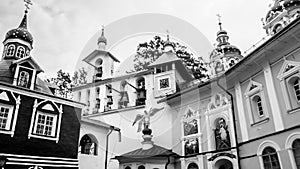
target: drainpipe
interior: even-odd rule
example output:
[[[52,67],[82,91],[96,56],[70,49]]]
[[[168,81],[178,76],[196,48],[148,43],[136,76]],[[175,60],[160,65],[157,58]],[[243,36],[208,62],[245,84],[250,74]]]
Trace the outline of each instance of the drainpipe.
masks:
[[[233,120],[233,124],[234,132],[235,140],[237,155],[238,169],[241,169],[240,158],[239,149],[237,137],[237,132],[236,121],[234,107],[233,99],[233,95],[227,90],[222,86],[219,83],[220,77],[217,81],[217,85],[225,92],[229,95],[231,99],[230,98],[231,102],[231,107]]]
[[[167,156],[167,163],[165,165],[165,169],[167,169],[167,167],[170,162],[170,158],[171,157]]]
[[[106,145],[105,160],[105,167],[103,168],[107,169],[108,157],[108,150],[109,136],[112,132],[113,131],[117,131],[119,134],[119,142],[121,142],[121,129],[114,126],[110,126],[110,128],[107,134],[106,135]]]

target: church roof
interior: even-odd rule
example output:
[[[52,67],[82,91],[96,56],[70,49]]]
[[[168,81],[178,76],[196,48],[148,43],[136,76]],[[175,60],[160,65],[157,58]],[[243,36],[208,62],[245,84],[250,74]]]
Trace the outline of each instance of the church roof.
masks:
[[[176,56],[176,54],[170,51],[163,53],[159,58],[149,65],[149,67],[151,67],[162,64],[173,62],[180,61],[181,59]]]
[[[113,56],[110,52],[102,50],[97,50],[97,49],[95,50],[82,60],[88,63],[96,56],[100,54],[102,54],[110,56],[114,61],[119,62],[120,62],[117,58]]]
[[[126,158],[142,158],[159,157],[173,156],[177,156],[179,155],[173,152],[172,151],[162,147],[154,144],[152,148],[145,150],[144,150],[141,148],[137,149],[119,156],[114,157],[119,160],[119,159]]]
[[[0,62],[0,82],[9,83],[7,84],[12,84],[13,82],[14,77],[11,65],[13,64],[13,60],[3,60],[1,61]],[[53,95],[51,91],[47,85],[44,81],[37,77],[35,86],[34,90],[43,93]]]
[[[31,46],[33,42],[33,37],[29,31],[27,29],[27,11],[25,11],[25,14],[18,28],[13,29],[7,32],[7,34],[6,34],[4,42],[9,39],[20,39],[24,41],[29,43]]]

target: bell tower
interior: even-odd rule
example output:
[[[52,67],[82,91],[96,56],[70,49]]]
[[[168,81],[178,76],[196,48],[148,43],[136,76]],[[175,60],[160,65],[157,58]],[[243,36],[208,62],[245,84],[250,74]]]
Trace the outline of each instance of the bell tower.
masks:
[[[115,57],[108,51],[106,50],[107,40],[105,36],[104,35],[104,27],[102,27],[101,34],[97,41],[98,48],[96,49],[85,58],[82,60],[84,61],[90,65],[93,66],[94,72],[93,77],[93,82],[105,79],[110,78],[113,76],[114,72],[114,62],[119,62],[119,60]]]

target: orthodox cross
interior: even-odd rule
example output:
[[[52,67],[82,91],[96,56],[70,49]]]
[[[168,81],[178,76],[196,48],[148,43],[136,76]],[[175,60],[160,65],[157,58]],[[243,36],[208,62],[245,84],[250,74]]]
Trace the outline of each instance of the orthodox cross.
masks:
[[[220,30],[222,30],[221,24],[222,26],[221,20],[221,16],[222,15],[218,14],[217,15],[219,23]]]
[[[27,13],[30,8],[29,6],[34,4],[30,1],[32,0],[24,0],[26,10],[25,8],[25,10]]]
[[[166,30],[167,36],[167,41],[169,41],[169,32],[170,34],[169,30]]]

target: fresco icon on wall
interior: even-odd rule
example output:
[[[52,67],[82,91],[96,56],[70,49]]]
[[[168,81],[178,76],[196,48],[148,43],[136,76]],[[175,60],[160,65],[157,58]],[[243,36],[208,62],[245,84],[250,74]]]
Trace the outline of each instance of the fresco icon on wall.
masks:
[[[184,145],[185,149],[185,155],[187,155],[199,153],[199,143],[198,138],[193,138],[191,139],[186,139],[185,142],[185,147]]]

